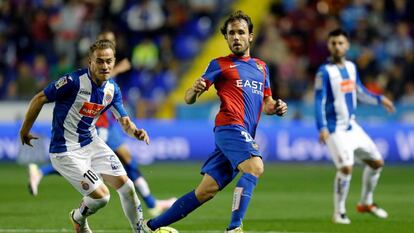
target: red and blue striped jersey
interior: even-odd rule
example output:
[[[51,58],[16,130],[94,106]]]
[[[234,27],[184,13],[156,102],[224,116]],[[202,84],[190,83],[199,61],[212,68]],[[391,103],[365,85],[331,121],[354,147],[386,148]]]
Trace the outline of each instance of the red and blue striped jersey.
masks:
[[[264,62],[258,59],[249,57],[238,57],[234,54],[227,56],[214,59],[210,62],[206,70],[202,76],[206,81],[207,84],[206,91],[213,83],[221,102],[220,110],[216,116],[215,125],[219,126],[236,124],[242,126],[254,137],[258,123],[260,119],[264,97],[272,95],[270,87],[268,66]]]

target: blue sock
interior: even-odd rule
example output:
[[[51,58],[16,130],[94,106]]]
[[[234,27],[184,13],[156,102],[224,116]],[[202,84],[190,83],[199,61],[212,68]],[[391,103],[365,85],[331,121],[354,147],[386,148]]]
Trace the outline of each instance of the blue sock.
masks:
[[[46,164],[48,165],[44,165],[39,168],[39,169],[44,177],[45,176],[52,174],[58,174],[58,173],[55,169],[51,164]]]
[[[253,191],[257,183],[258,178],[252,175],[253,174],[244,173],[240,178],[237,184],[234,192],[233,201],[232,212],[232,216],[230,224],[228,228],[230,230],[241,226],[244,216],[252,196]]]
[[[142,175],[138,168],[138,164],[135,158],[133,157],[132,157],[130,162],[125,164],[124,165],[126,171],[129,178],[133,181],[134,181]]]
[[[161,215],[155,218],[151,219],[148,223],[149,227],[154,230],[158,228],[163,226],[167,226],[185,217],[197,208],[203,204],[198,201],[195,195],[195,191],[194,190],[179,198],[168,210]]]
[[[142,196],[143,200],[148,208],[154,208],[156,204],[156,200],[154,196],[151,194],[147,196],[144,197],[144,195],[143,197],[141,193],[140,195]],[[138,193],[140,193],[139,190]]]

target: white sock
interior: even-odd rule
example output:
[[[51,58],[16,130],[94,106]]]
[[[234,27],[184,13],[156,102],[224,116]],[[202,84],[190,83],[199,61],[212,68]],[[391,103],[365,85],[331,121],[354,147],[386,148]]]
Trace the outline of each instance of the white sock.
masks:
[[[109,201],[110,197],[110,195],[108,195],[104,197],[99,199],[94,199],[88,196],[84,197],[79,208],[75,210],[73,217],[76,222],[81,223],[85,221],[86,217],[87,217],[95,213],[101,208],[105,206]]]
[[[334,184],[334,207],[335,213],[346,213],[345,203],[347,198],[350,185],[351,178],[351,174],[346,175],[339,171],[337,171]]]
[[[361,200],[360,201],[361,204],[370,205],[373,203],[373,193],[378,182],[382,168],[374,169],[369,166],[365,166],[363,173],[362,184]]]
[[[123,186],[118,189],[117,190],[118,193],[120,198],[122,207],[124,212],[130,223],[131,227],[132,228],[134,232],[140,232],[141,227],[143,220],[143,216],[141,204],[136,194],[133,182],[132,181],[128,179],[128,180]]]
[[[136,188],[142,197],[146,197],[150,195],[150,190],[148,184],[145,179],[141,176],[142,177],[137,178],[134,183]]]

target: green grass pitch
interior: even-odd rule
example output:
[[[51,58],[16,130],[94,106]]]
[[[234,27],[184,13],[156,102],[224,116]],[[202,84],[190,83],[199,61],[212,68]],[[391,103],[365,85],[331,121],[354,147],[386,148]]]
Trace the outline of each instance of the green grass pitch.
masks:
[[[387,220],[381,220],[369,215],[356,213],[355,206],[359,199],[361,178],[361,167],[355,169],[347,205],[348,214],[352,222],[351,225],[336,225],[331,223],[332,206],[332,184],[335,171],[331,164],[316,165],[282,164],[266,164],[264,176],[260,179],[244,221],[244,230],[248,233],[300,233],[344,232],[361,233],[405,233],[414,232],[414,166],[387,166],[382,174],[375,198],[391,215]],[[0,164],[0,232],[49,232],[73,232],[67,215],[71,209],[78,206],[81,196],[61,177],[55,175],[47,177],[41,182],[39,196],[31,197],[27,190],[26,167],[10,164]],[[198,174],[201,163],[165,163],[141,167],[155,196],[161,198],[180,196],[194,188],[201,178]],[[182,233],[198,232],[215,233],[223,232],[229,221],[230,216],[232,192],[235,181],[213,199],[182,220],[172,225]],[[127,221],[123,214],[116,191],[111,190],[111,199],[109,204],[95,215],[89,218],[89,223],[94,232],[130,232]]]

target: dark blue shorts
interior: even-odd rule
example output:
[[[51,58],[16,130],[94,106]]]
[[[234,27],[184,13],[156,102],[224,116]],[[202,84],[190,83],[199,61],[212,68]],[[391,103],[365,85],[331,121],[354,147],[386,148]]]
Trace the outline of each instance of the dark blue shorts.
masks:
[[[237,165],[253,156],[257,156],[261,157],[257,144],[247,131],[242,127],[238,125],[227,125],[225,126],[219,126],[215,128],[215,139],[216,147],[202,167],[201,174],[209,173],[218,184],[221,190],[222,189],[231,182],[238,173]]]
[[[108,129],[108,137],[106,142],[109,147],[114,151],[115,151],[123,144],[124,140],[124,136],[119,127],[115,124],[111,124]]]

